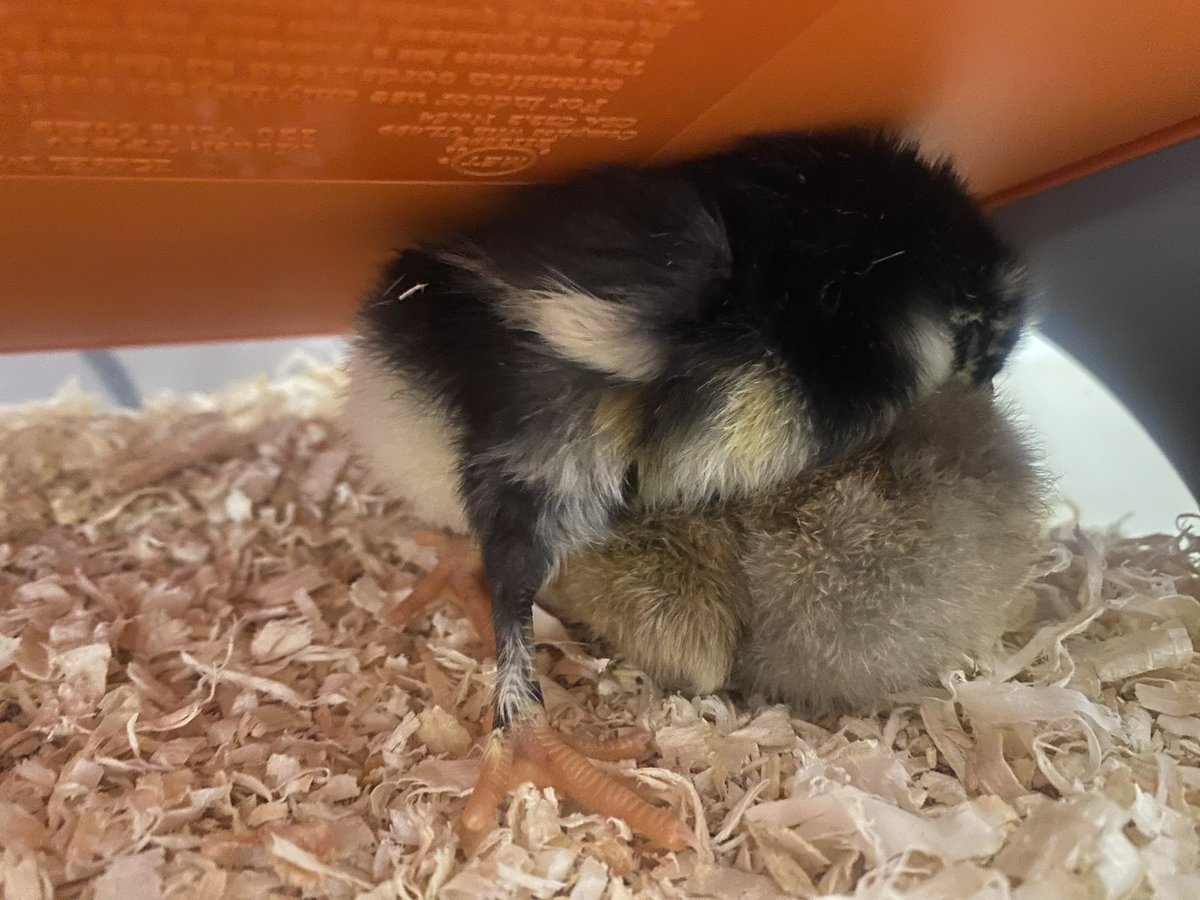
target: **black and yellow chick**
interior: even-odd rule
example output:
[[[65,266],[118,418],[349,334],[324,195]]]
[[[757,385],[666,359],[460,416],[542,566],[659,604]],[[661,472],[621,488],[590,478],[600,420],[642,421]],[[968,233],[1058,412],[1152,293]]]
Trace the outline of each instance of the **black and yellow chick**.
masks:
[[[541,600],[543,606],[645,670],[663,687],[693,694],[729,688],[783,702],[804,713],[870,712],[893,694],[932,683],[1000,636],[1013,602],[1032,573],[1047,507],[1045,477],[1026,439],[985,390],[946,388],[902,414],[883,442],[754,497],[697,510],[683,507],[644,512],[623,524],[608,542],[571,554]]]
[[[540,718],[541,696],[532,660],[532,604],[566,553],[609,536],[615,519],[630,509],[701,504],[758,495],[882,436],[897,415],[956,374],[984,382],[1001,368],[1025,321],[1026,291],[1022,266],[976,206],[949,165],[924,161],[915,147],[882,133],[851,131],[757,136],[711,156],[654,168],[603,168],[560,183],[517,188],[501,212],[479,225],[397,254],[362,307],[345,403],[348,428],[377,475],[431,524],[471,532],[480,543],[497,649],[495,720],[500,744]]]

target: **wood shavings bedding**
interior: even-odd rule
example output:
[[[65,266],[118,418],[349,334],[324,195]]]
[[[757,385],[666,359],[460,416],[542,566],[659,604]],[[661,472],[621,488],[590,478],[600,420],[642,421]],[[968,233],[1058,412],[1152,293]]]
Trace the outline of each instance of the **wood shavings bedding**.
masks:
[[[434,556],[414,542],[405,510],[369,488],[330,422],[340,379],[333,370],[316,370],[203,397],[159,402],[138,414],[104,412],[79,395],[0,413],[0,881],[6,898],[313,897],[744,897],[839,895],[862,897],[1200,897],[1200,669],[1192,648],[1200,633],[1200,546],[1189,532],[1132,539],[1061,530],[1047,538],[1042,571],[1011,631],[973,673],[955,673],[941,693],[908,697],[883,716],[807,723],[779,707],[743,708],[722,697],[662,697],[633,669],[594,657],[542,616],[540,662],[554,721],[573,730],[652,730],[660,756],[635,772],[642,791],[694,820],[703,846],[671,857],[632,839],[623,824],[588,815],[531,786],[517,791],[498,828],[481,839],[461,837],[457,820],[479,766],[475,750],[491,669],[464,619],[441,608],[403,634],[384,620]]]

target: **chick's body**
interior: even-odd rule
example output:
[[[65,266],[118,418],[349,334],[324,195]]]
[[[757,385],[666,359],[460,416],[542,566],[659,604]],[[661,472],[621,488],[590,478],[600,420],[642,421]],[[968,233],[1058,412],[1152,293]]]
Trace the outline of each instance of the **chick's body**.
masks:
[[[533,601],[566,552],[609,534],[614,519],[627,508],[689,507],[758,494],[882,435],[899,412],[957,373],[985,381],[1001,366],[1020,330],[1026,304],[1020,267],[947,166],[926,164],[914,148],[885,136],[848,133],[767,135],[701,159],[649,169],[603,169],[563,183],[521,189],[500,214],[460,234],[397,255],[362,309],[346,404],[347,425],[375,471],[428,522],[474,533],[480,543],[492,600],[497,644],[497,723],[502,725],[538,706],[530,628]]]
[[[552,612],[599,639],[671,689],[697,694],[731,686],[812,712],[869,710],[892,693],[933,681],[1001,634],[1008,608],[1029,575],[1044,511],[1044,479],[1026,442],[985,391],[946,389],[901,415],[884,441],[839,463],[816,469],[759,496],[702,510],[676,509],[645,513],[626,522],[608,543],[571,555],[541,602]]]

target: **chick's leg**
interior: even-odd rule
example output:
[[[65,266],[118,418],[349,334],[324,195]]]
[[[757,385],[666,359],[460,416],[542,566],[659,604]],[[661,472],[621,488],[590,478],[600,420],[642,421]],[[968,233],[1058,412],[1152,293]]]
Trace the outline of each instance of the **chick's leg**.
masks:
[[[503,798],[520,783],[531,782],[540,787],[552,787],[593,812],[624,819],[631,827],[669,850],[680,850],[693,841],[685,824],[669,811],[652,806],[612,776],[592,764],[591,759],[611,761],[640,757],[650,748],[647,735],[600,741],[565,737],[548,724],[535,669],[532,624],[533,597],[549,570],[549,564],[520,564],[521,551],[485,554],[492,574],[491,615],[482,624],[476,621],[489,604],[489,594],[479,578],[478,557],[462,542],[445,541],[439,563],[406,601],[426,605],[450,589],[482,634],[497,650],[496,695],[491,731],[486,740],[480,775],[464,812],[464,825],[475,832],[489,827]],[[501,541],[501,551],[512,546]]]
[[[652,806],[625,785],[593,764],[592,759],[613,761],[641,756],[649,749],[648,736],[639,735],[602,741],[566,737],[549,725],[534,674],[528,670],[533,683],[513,685],[513,679],[526,677],[525,672],[512,673],[525,657],[526,649],[511,644],[526,637],[532,645],[531,630],[508,628],[500,615],[495,623],[500,637],[497,670],[497,698],[493,721],[495,726],[486,740],[480,775],[463,814],[466,828],[477,831],[488,828],[502,799],[521,783],[531,782],[539,787],[551,787],[593,812],[625,820],[631,827],[667,849],[680,850],[691,843],[691,835],[684,824],[670,811]],[[510,671],[503,670],[507,659]]]

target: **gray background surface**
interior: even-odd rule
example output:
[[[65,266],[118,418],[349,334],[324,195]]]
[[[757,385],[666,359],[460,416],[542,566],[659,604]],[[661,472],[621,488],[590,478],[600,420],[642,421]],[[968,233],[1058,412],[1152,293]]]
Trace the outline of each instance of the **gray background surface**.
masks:
[[[1000,210],[996,217],[1002,228],[1026,251],[1038,280],[1046,289],[1041,328],[1047,336],[1086,366],[1133,412],[1166,453],[1195,496],[1200,496],[1200,142],[1198,138]]]

